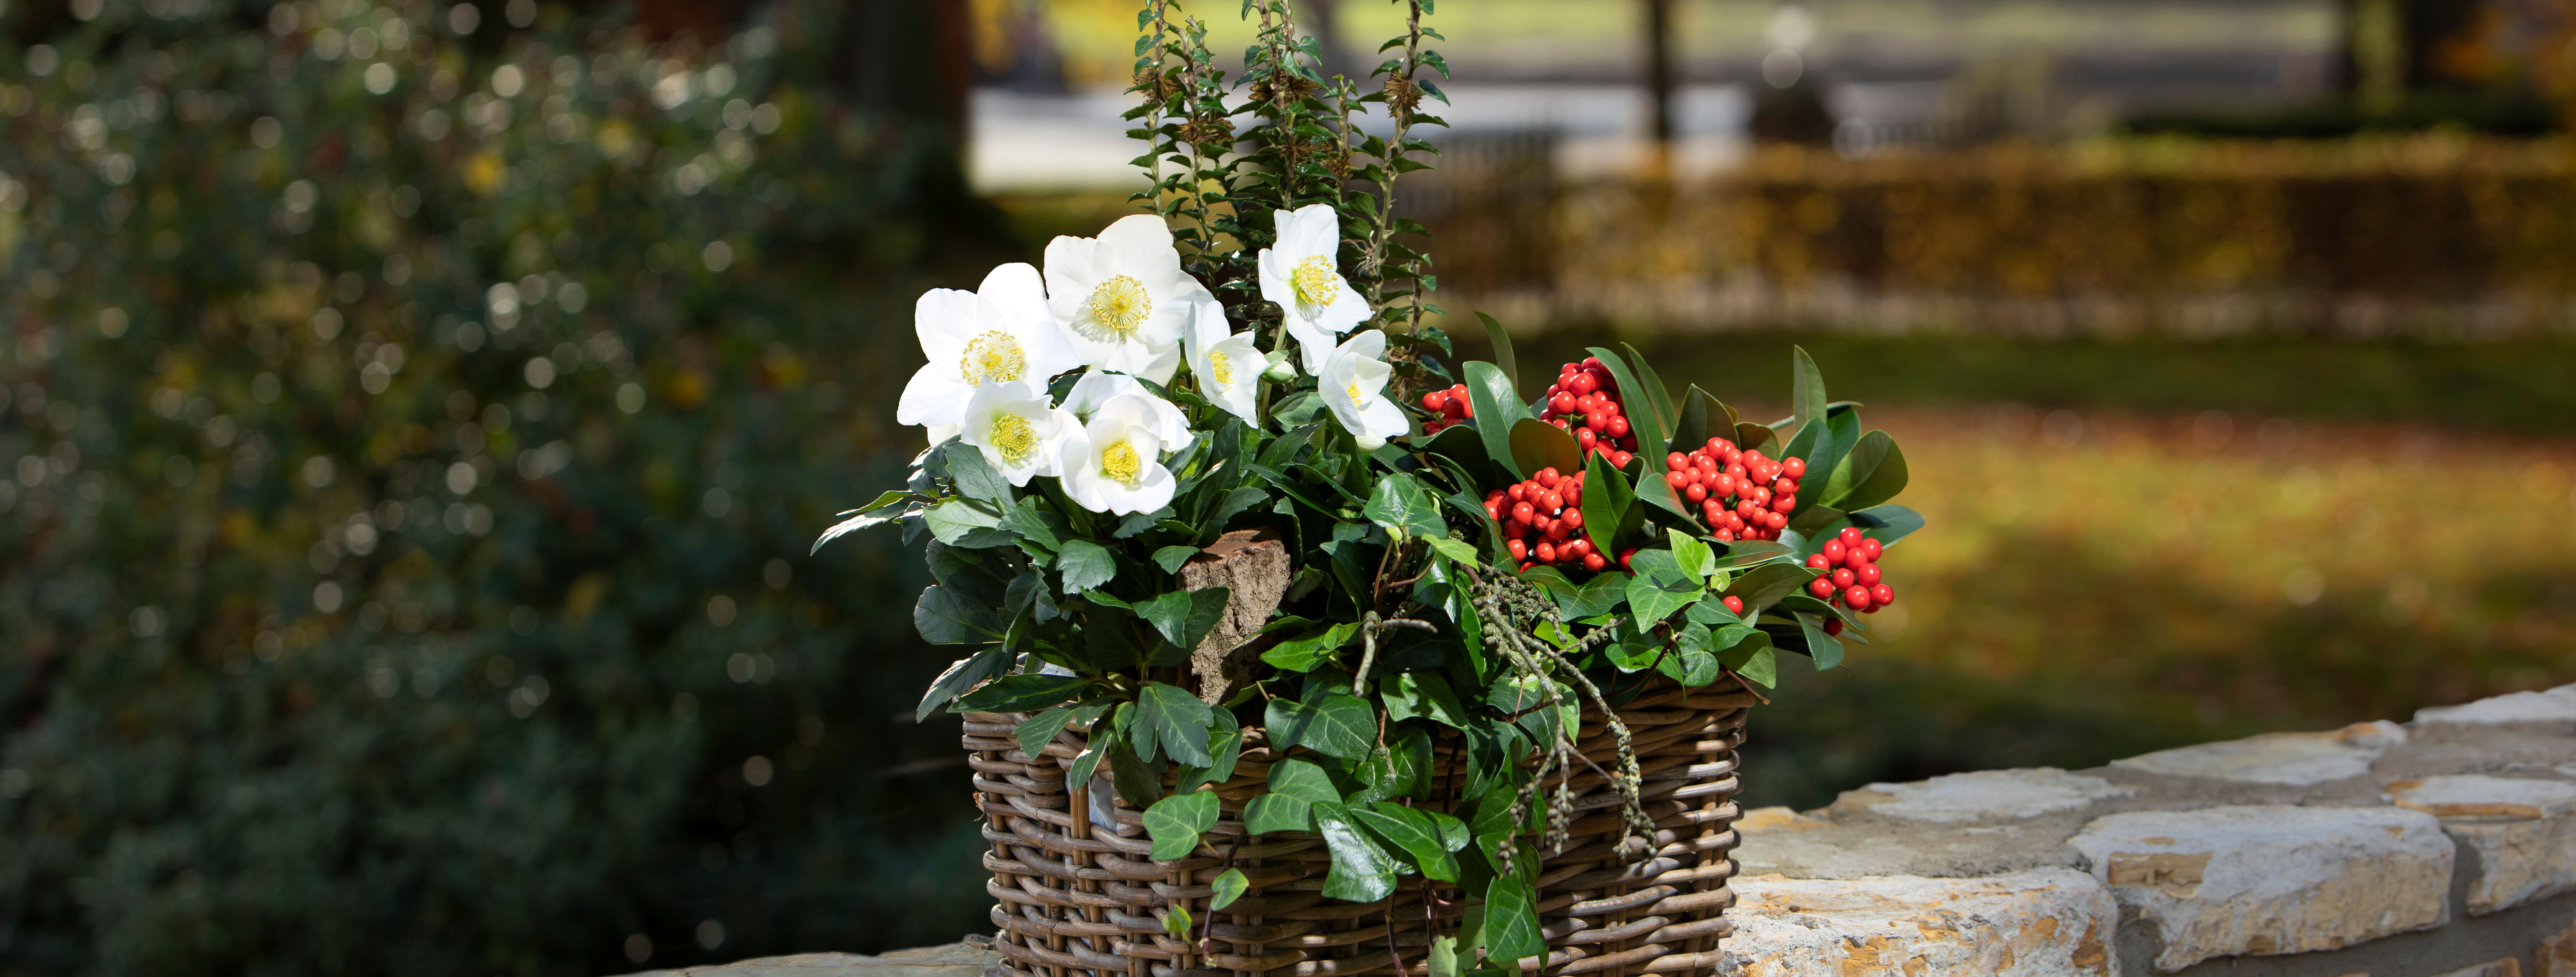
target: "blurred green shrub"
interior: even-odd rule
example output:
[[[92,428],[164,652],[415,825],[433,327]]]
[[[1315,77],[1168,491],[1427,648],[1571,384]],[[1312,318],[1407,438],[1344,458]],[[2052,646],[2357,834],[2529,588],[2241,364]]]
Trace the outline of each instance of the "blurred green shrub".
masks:
[[[598,973],[796,949],[869,949],[955,935],[982,917],[967,809],[919,803],[919,786],[963,790],[958,769],[903,774],[956,757],[953,732],[894,723],[929,676],[902,616],[918,562],[862,543],[809,559],[805,546],[855,485],[892,480],[911,447],[879,424],[909,369],[909,306],[959,217],[950,130],[847,94],[848,6],[788,2],[721,44],[648,44],[634,31],[536,4],[78,2],[52,23],[0,17],[0,29],[48,41],[0,52],[0,705],[0,973]]]

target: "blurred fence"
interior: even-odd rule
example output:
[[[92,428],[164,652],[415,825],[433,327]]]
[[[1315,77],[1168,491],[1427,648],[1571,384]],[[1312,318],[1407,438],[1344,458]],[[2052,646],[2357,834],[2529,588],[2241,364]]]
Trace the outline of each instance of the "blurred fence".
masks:
[[[858,539],[809,558],[806,545],[837,509],[896,478],[917,437],[883,423],[911,362],[910,305],[949,249],[971,247],[978,208],[954,195],[953,135],[852,80],[850,62],[892,72],[921,43],[893,5],[783,2],[732,38],[659,40],[552,5],[111,2],[1,14],[0,69],[0,973],[601,973],[797,949],[880,949],[951,937],[982,919],[966,808],[926,803],[909,775],[961,779],[950,733],[911,724],[909,707],[937,665],[899,615],[921,583],[890,538]]]
[[[1823,150],[1761,149],[1742,167],[1705,181],[1607,180],[1538,187],[1513,175],[1530,168],[1509,153],[1444,156],[1444,178],[1483,195],[1425,219],[1441,242],[1447,307],[1495,311],[1520,324],[1604,323],[1661,331],[1798,325],[1892,331],[1967,330],[2031,334],[2153,332],[2198,335],[2267,331],[2344,335],[2499,335],[2563,330],[2576,323],[2576,154],[2564,140],[2513,141],[2436,135],[2288,144],[2126,139],[2061,148],[2010,146],[1943,152],[1894,151],[1854,160]]]

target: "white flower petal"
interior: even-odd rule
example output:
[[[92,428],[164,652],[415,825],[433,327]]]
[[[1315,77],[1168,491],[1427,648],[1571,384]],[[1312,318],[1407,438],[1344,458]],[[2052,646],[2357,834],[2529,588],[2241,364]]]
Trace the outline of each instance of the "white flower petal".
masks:
[[[934,364],[943,362],[954,363],[970,337],[974,334],[978,305],[975,293],[952,289],[934,289],[926,292],[917,300],[915,316],[916,337],[927,359]]]
[[[1012,262],[995,267],[979,285],[976,294],[1000,307],[1012,321],[1051,320],[1053,316],[1049,308],[1044,283],[1036,267],[1023,262]]]
[[[908,425],[949,425],[957,423],[974,391],[956,376],[953,359],[947,364],[935,361],[919,369],[907,384],[900,397],[896,415],[898,423]]]

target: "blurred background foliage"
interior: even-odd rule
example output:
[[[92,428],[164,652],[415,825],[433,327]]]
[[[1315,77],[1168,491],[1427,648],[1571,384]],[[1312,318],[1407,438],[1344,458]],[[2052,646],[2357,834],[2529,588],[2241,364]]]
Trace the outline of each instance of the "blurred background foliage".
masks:
[[[962,196],[922,7],[783,3],[716,36],[650,31],[623,13],[516,4],[83,0],[62,11],[12,6],[0,69],[0,464],[0,973],[599,973],[793,947],[884,947],[957,934],[982,915],[966,809],[917,802],[955,794],[954,734],[898,722],[938,665],[899,622],[921,571],[880,537],[806,556],[815,529],[906,460],[887,430],[913,298],[939,267],[989,260],[990,213]]]
[[[922,946],[984,926],[978,840],[952,725],[907,721],[940,656],[919,645],[903,613],[926,580],[889,536],[805,549],[833,513],[891,481],[919,435],[891,424],[893,394],[915,366],[911,300],[1129,212],[1124,189],[970,185],[968,161],[1025,152],[1041,173],[1124,172],[1115,134],[1118,76],[1134,5],[1101,0],[538,3],[527,0],[0,0],[0,913],[0,973],[612,972],[791,951]],[[1490,107],[1634,81],[1630,0],[1455,0],[1457,131],[1412,199],[1438,235],[1446,308],[1501,314],[1538,364],[1616,336],[1758,415],[1793,343],[1913,449],[1910,501],[1935,523],[1887,564],[1906,596],[1845,670],[1788,679],[1753,728],[1745,800],[1813,807],[1858,784],[2010,764],[2081,766],[2191,741],[2409,715],[2421,706],[2576,680],[2576,407],[2570,144],[2555,131],[2575,46],[2473,20],[2408,28],[2433,0],[2154,5],[1849,2],[1829,6],[1807,64],[1890,51],[1956,72],[1938,106],[1832,145],[1675,143],[1669,157],[1621,157],[1620,132],[1555,131]],[[2202,72],[2208,49],[2284,78],[2337,78],[2306,108],[2101,112],[2068,95],[2083,58],[1992,52],[2037,36]],[[1765,85],[1783,3],[1678,0],[1685,93]],[[1337,34],[1375,36],[1393,5],[1341,0]],[[1633,116],[1640,101],[1575,101],[1575,120]]]

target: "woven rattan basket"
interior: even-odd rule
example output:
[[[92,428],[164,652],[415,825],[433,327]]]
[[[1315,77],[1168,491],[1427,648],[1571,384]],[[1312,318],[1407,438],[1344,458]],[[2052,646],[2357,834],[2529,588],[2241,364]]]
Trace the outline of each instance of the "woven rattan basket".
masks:
[[[1219,789],[1223,815],[1192,858],[1153,862],[1139,809],[1122,802],[1100,805],[1081,784],[1068,791],[1065,773],[1084,741],[1070,730],[1033,759],[1011,737],[1025,715],[969,713],[964,734],[988,841],[997,949],[1011,973],[1063,977],[1288,977],[1396,973],[1396,947],[1408,973],[1419,973],[1431,934],[1454,931],[1463,894],[1447,887],[1426,894],[1423,880],[1409,877],[1390,899],[1370,905],[1324,900],[1320,892],[1330,859],[1319,836],[1277,831],[1248,844],[1239,821],[1244,801],[1264,791],[1268,767],[1278,757],[1251,728],[1236,775]],[[1587,767],[1571,783],[1576,797],[1567,847],[1543,859],[1536,903],[1551,952],[1521,963],[1546,975],[1694,977],[1715,972],[1732,892],[1737,751],[1752,695],[1730,678],[1703,689],[1651,688],[1620,709],[1644,772],[1643,799],[1658,828],[1651,857],[1624,863],[1612,857],[1620,826],[1616,791]],[[1613,739],[1595,712],[1586,712],[1577,747],[1604,769],[1615,769]],[[1251,883],[1245,895],[1209,921],[1210,882],[1229,866],[1243,868]],[[1165,934],[1160,918],[1173,901],[1182,901],[1210,936],[1207,950]],[[1115,829],[1096,826],[1086,808],[1108,812]]]

